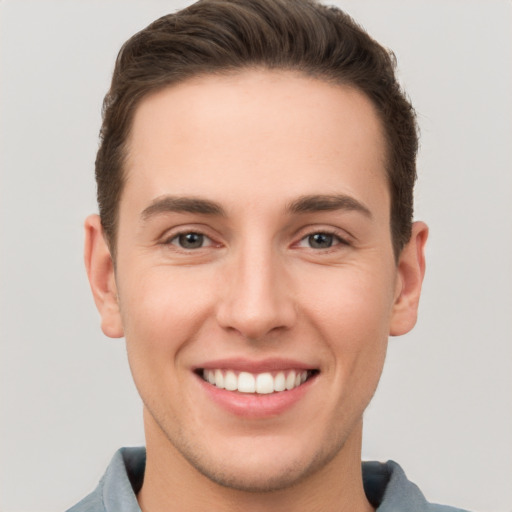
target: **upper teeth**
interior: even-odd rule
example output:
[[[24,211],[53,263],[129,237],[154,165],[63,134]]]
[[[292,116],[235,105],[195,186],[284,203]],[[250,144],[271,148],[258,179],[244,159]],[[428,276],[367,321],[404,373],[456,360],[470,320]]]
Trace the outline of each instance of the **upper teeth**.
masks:
[[[236,373],[232,370],[208,369],[203,369],[203,378],[211,384],[223,389],[245,393],[254,393],[267,394],[287,390],[291,390],[299,386],[307,380],[308,372],[292,370],[278,372],[274,375],[269,372],[254,374],[247,372]]]

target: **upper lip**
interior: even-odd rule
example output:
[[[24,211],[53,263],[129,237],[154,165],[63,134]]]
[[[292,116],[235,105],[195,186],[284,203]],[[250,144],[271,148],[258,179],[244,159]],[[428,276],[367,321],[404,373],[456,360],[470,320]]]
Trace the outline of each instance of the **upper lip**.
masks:
[[[282,358],[269,358],[261,360],[251,360],[244,358],[227,358],[208,361],[194,367],[194,370],[207,369],[211,370],[220,369],[249,372],[250,373],[259,373],[275,371],[298,370],[318,370],[317,366],[292,359]]]

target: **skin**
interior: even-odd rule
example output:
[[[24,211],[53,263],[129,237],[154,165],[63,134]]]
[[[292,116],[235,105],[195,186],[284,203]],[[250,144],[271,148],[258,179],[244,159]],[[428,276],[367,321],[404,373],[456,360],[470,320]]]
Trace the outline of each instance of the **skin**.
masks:
[[[128,357],[135,382],[143,401],[147,451],[146,477],[138,497],[142,510],[323,510],[372,510],[363,492],[360,467],[362,415],[376,389],[385,358],[388,336],[407,333],[415,324],[422,279],[427,226],[415,222],[412,237],[396,263],[390,235],[390,197],[385,176],[386,149],[379,120],[370,101],[359,91],[285,71],[252,70],[223,76],[197,78],[163,90],[144,99],[136,111],[129,143],[125,185],[120,206],[115,270],[97,215],[87,218],[85,260],[92,289],[106,336],[126,338]],[[282,413],[262,418],[242,418],[214,404],[192,369],[204,362],[229,357],[260,361],[267,357],[294,358],[320,371],[300,400]],[[224,214],[178,211],[168,196],[214,201]],[[317,199],[304,211],[290,210],[290,205],[311,194],[350,198],[335,209],[320,209]],[[179,233],[203,233],[204,246],[193,249],[180,246]],[[326,247],[312,245],[314,233],[328,233]]]

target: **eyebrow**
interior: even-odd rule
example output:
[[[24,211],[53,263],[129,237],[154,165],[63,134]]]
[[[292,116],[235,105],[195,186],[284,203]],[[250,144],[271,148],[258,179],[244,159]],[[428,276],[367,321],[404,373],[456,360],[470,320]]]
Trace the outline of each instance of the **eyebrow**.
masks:
[[[191,197],[171,196],[167,195],[156,199],[141,213],[142,220],[146,220],[151,217],[158,214],[174,212],[175,213],[192,213],[208,215],[222,216],[226,216],[224,209],[217,203],[213,201],[199,198]]]
[[[336,194],[334,195],[308,195],[302,196],[292,202],[287,206],[287,210],[293,213],[312,213],[320,211],[328,211],[343,210],[359,212],[372,219],[372,213],[364,204],[352,197],[344,194]]]
[[[177,213],[191,213],[226,217],[226,212],[219,203],[209,200],[195,197],[177,196],[166,195],[155,199],[148,207],[144,209],[141,215],[142,220],[146,220],[155,215],[172,212]],[[333,211],[338,210],[357,211],[372,219],[371,211],[364,205],[353,197],[344,194],[326,195],[317,195],[307,195],[299,197],[287,205],[286,211],[296,214],[308,213],[312,213],[320,211]]]

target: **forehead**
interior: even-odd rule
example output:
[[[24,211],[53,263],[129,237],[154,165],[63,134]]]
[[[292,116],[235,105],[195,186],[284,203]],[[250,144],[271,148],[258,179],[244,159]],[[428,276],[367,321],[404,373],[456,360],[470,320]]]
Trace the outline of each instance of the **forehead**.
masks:
[[[146,201],[167,193],[201,195],[216,194],[218,199],[228,201],[240,196],[242,190],[246,188],[253,198],[267,196],[270,191],[280,190],[284,200],[303,194],[308,186],[323,189],[305,191],[311,193],[339,193],[340,177],[346,179],[343,192],[352,193],[357,183],[359,195],[366,195],[361,182],[385,184],[385,144],[380,121],[370,100],[362,93],[350,87],[334,84],[288,71],[251,70],[218,76],[203,76],[166,88],[143,99],[136,110],[128,144],[126,172],[126,187]]]

